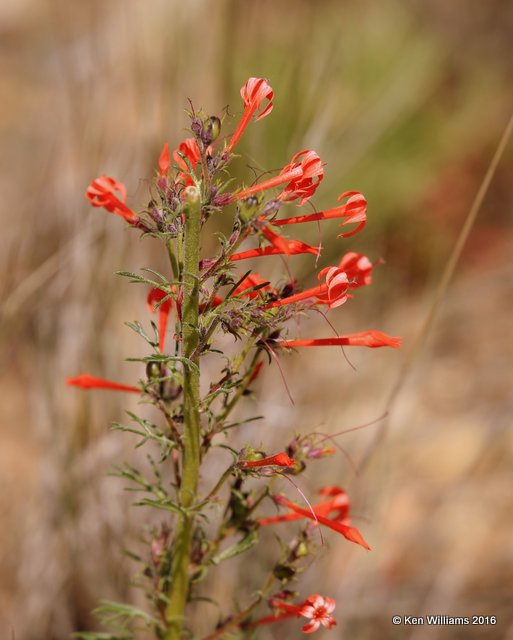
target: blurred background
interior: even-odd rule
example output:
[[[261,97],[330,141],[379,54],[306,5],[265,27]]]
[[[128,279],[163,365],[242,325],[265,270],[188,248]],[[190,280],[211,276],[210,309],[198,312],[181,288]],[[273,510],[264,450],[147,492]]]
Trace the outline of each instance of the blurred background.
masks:
[[[90,612],[100,598],[145,602],[129,581],[136,569],[122,554],[122,546],[137,545],[142,515],[130,507],[123,481],[107,475],[121,459],[136,460],[130,438],[108,429],[128,405],[122,394],[86,393],[65,387],[64,378],[84,372],[129,383],[139,377],[138,365],[123,360],[144,348],[123,321],[147,318],[143,292],[113,274],[117,269],[167,268],[151,242],[140,242],[118,218],[90,208],[83,195],[89,180],[104,173],[127,183],[132,208],[144,207],[156,161],[164,140],[173,148],[185,137],[187,98],[214,115],[231,106],[223,134],[233,131],[242,108],[238,90],[249,76],[266,76],[276,93],[273,115],[250,127],[239,145],[256,167],[281,168],[298,149],[314,148],[327,163],[324,182],[315,199],[316,208],[330,207],[343,190],[361,190],[369,200],[369,224],[355,239],[336,239],[337,221],[323,225],[323,264],[332,264],[349,249],[386,262],[376,270],[374,284],[329,317],[341,332],[374,328],[404,337],[403,351],[351,351],[352,371],[338,349],[303,351],[282,360],[295,405],[290,404],[275,365],[259,383],[258,398],[246,400],[242,414],[266,416],[258,428],[246,426],[240,438],[271,450],[289,441],[295,431],[341,432],[380,417],[416,334],[421,327],[456,238],[510,114],[513,103],[513,4],[508,0],[359,0],[216,0],[109,0],[3,0],[0,5],[1,273],[0,370],[0,637],[21,640],[62,640],[73,631],[98,628]],[[337,629],[318,637],[370,639],[513,638],[512,468],[513,308],[512,248],[513,148],[509,143],[434,326],[398,396],[388,420],[338,438],[345,452],[312,466],[299,483],[311,497],[321,483],[343,485],[353,495],[355,520],[374,550],[369,554],[328,532],[320,559],[302,576],[301,595],[318,592],[337,598]],[[228,562],[214,585],[226,614],[235,593],[249,595],[258,585],[256,579],[272,559],[253,553],[242,563]],[[394,614],[497,615],[496,627],[393,627]],[[300,637],[295,620],[263,629],[259,639]],[[321,318],[301,326],[302,337],[326,336],[330,330]],[[302,279],[314,278],[313,262],[296,256],[289,265]],[[210,624],[220,611],[207,603],[197,615]],[[246,181],[252,175],[241,160],[237,169]],[[318,239],[314,224],[301,237]],[[268,549],[279,552],[270,534]],[[273,277],[284,271],[277,260]],[[355,470],[370,451],[367,465]],[[374,439],[380,427],[387,437]]]

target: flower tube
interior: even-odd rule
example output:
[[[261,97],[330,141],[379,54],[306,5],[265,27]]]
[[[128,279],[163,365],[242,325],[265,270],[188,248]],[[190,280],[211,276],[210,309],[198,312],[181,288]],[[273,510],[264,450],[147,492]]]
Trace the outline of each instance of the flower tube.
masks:
[[[401,338],[397,337],[393,337],[379,331],[370,330],[362,332],[327,338],[288,340],[279,342],[273,344],[273,348],[284,347],[294,348],[299,347],[322,346],[359,346],[373,348],[385,347],[400,348],[401,344]]]
[[[322,303],[327,305],[330,309],[342,305],[348,298],[349,281],[346,273],[337,267],[327,267],[319,272],[318,277],[319,280],[325,277],[325,283],[316,286],[288,297],[277,300],[263,307],[267,309],[308,300],[313,298],[317,298],[316,304]]]
[[[100,176],[91,182],[86,191],[86,196],[94,207],[101,207],[112,213],[119,215],[129,223],[134,224],[138,222],[138,218],[134,212],[125,204],[126,198],[126,188],[124,183],[117,181],[113,178],[108,176]],[[117,191],[121,197],[114,195]]]
[[[149,293],[147,299],[147,305],[150,312],[154,313],[158,307],[159,315],[159,348],[162,353],[164,349],[166,329],[167,330],[168,319],[172,306],[172,301],[168,293],[159,288],[152,288]]]
[[[367,212],[366,208],[367,202],[365,198],[360,192],[349,191],[343,193],[339,196],[338,201],[348,197],[347,202],[336,207],[320,212],[277,220],[273,220],[274,226],[281,226],[339,218],[346,218],[341,226],[354,223],[358,226],[349,232],[339,234],[339,237],[349,237],[355,234],[365,226],[367,218]]]
[[[358,544],[367,550],[371,550],[369,546],[358,529],[348,526],[337,520],[332,520],[324,516],[303,508],[290,501],[283,496],[274,496],[275,502],[279,505],[284,506],[295,512],[343,535],[348,540],[357,544]]]
[[[263,191],[285,184],[286,185],[282,192],[278,195],[278,199],[285,201],[291,201],[300,197],[300,206],[312,196],[323,178],[323,165],[319,157],[315,151],[309,150],[305,150],[296,154],[288,165],[286,165],[278,175],[246,188],[232,195],[232,200],[238,200]]]
[[[294,460],[289,457],[285,452],[280,452],[278,454],[256,460],[242,460],[238,462],[238,466],[243,469],[249,469],[270,466],[293,467],[295,464]]]
[[[336,619],[331,615],[337,605],[333,598],[320,596],[319,594],[314,594],[298,605],[291,604],[277,597],[272,598],[269,604],[274,609],[283,611],[284,612],[276,615],[269,615],[259,619],[250,625],[251,627],[274,623],[295,616],[309,618],[311,621],[302,626],[303,633],[312,633],[318,630],[321,625],[328,629],[333,628],[336,624]]]
[[[115,382],[100,378],[87,374],[82,374],[74,378],[70,378],[66,379],[66,383],[71,386],[76,386],[85,389],[100,389],[131,392],[141,394],[141,389],[133,386]]]
[[[267,103],[256,118],[257,121],[268,115],[273,110],[273,99],[274,93],[271,87],[264,78],[250,77],[241,89],[240,93],[244,103],[244,112],[240,121],[231,139],[226,148],[227,153],[231,152],[239,140],[249,123],[254,113],[260,109],[265,100]]]

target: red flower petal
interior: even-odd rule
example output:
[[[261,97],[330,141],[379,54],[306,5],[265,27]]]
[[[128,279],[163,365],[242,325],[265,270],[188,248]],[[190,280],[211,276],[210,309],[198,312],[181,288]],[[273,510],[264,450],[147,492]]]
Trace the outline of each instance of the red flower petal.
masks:
[[[137,393],[141,394],[141,389],[130,385],[123,384],[92,376],[88,374],[83,374],[73,378],[67,378],[66,383],[71,386],[76,386],[85,389],[103,389],[119,391],[124,391]]]
[[[286,240],[286,249],[280,248],[273,246],[269,247],[252,249],[231,255],[229,260],[234,261],[271,255],[288,255],[309,254],[317,256],[319,255],[319,247],[314,247],[298,240]]]
[[[306,201],[312,197],[323,178],[323,165],[317,153],[311,150],[305,150],[296,154],[292,159],[291,163],[284,168],[280,175],[286,175],[298,167],[301,167],[302,171],[301,175],[293,178],[286,186],[282,192],[278,195],[278,199],[285,201],[292,201],[296,199],[300,199],[299,206],[303,205]],[[301,157],[300,165],[296,162]]]
[[[186,157],[191,166],[193,171],[194,171],[200,158],[200,151],[195,138],[190,137],[179,144],[178,148],[174,150],[173,155],[174,162],[182,171],[177,175],[177,180],[182,181],[186,186],[190,186],[195,183],[189,174],[189,168],[183,158],[179,155],[180,153]]]
[[[350,504],[347,494],[344,490],[338,487],[325,487],[319,491],[319,495],[330,496],[330,499],[322,501],[311,506],[314,512],[317,516],[329,517],[334,511],[335,513],[333,520],[338,521],[346,520],[349,514]],[[267,526],[273,524],[298,520],[306,516],[294,512],[271,517],[259,519],[258,522],[261,526]]]
[[[359,531],[356,528],[345,525],[340,522],[329,519],[321,515],[314,516],[311,511],[302,508],[281,496],[275,496],[275,501],[287,507],[293,511],[319,523],[343,535],[348,540],[360,545],[369,551],[370,548]]]
[[[330,309],[341,305],[349,298],[347,293],[349,286],[347,275],[342,270],[337,267],[328,267],[321,270],[318,275],[318,279],[325,277],[325,283],[316,286],[273,302],[263,308],[273,308],[294,303],[313,298],[317,298],[318,303],[326,304]]]
[[[126,188],[124,184],[115,180],[114,178],[107,176],[101,176],[91,182],[86,191],[86,196],[94,207],[101,207],[112,213],[116,214],[124,218],[128,222],[132,224],[138,222],[138,218],[134,212],[126,206],[125,202],[126,198]],[[115,194],[116,191],[120,194],[119,199]]]
[[[299,347],[322,346],[362,346],[372,348],[385,347],[400,348],[401,344],[401,338],[397,337],[393,337],[381,332],[371,330],[368,331],[329,338],[324,338],[305,340],[295,340],[278,342],[273,346],[278,347]]]
[[[291,467],[295,465],[295,463],[285,452],[281,452],[277,454],[269,457],[263,458],[259,460],[243,460],[238,463],[239,467],[244,469],[271,466]]]
[[[158,165],[159,167],[159,174],[162,176],[166,176],[169,172],[171,164],[170,154],[169,150],[169,146],[167,142],[166,142],[163,147],[162,151],[159,157]]]
[[[256,273],[252,273],[247,276],[232,293],[232,296],[241,295],[250,299],[255,299],[263,293],[272,292],[270,293],[275,293],[268,281],[264,279]],[[248,290],[260,285],[265,285],[257,290],[249,291]],[[248,291],[248,294],[244,292]]]
[[[278,195],[278,199],[285,201],[291,201],[296,199],[300,199],[300,206],[312,196],[323,178],[323,165],[319,157],[315,151],[309,150],[305,150],[298,153],[294,156],[289,164],[285,166],[277,176],[253,185],[232,195],[232,200],[239,200],[248,196],[285,184],[286,185],[282,192]]]
[[[339,268],[346,272],[350,281],[349,285],[352,289],[371,284],[372,278],[373,265],[369,259],[362,254],[352,252],[348,252],[340,259]]]
[[[167,330],[168,319],[172,306],[172,299],[168,297],[169,294],[158,288],[152,288],[149,293],[147,299],[147,306],[151,313],[155,312],[157,307],[159,312],[159,346],[160,352],[164,350],[166,330]],[[159,305],[157,304],[163,300],[165,301]]]
[[[348,201],[344,204],[338,206],[321,212],[299,216],[292,217],[280,220],[274,220],[273,225],[279,226],[338,218],[346,218],[342,225],[354,223],[358,223],[358,226],[350,232],[338,235],[338,237],[348,237],[354,235],[364,227],[366,222],[366,208],[367,202],[363,195],[359,192],[350,191],[342,194],[338,199],[339,201],[347,197]]]
[[[242,135],[249,123],[253,114],[261,108],[263,102],[267,100],[267,104],[261,111],[256,120],[257,121],[268,115],[272,110],[274,93],[271,87],[264,78],[260,78],[250,77],[240,91],[244,104],[244,113],[231,139],[226,148],[226,152],[231,152],[234,147]]]

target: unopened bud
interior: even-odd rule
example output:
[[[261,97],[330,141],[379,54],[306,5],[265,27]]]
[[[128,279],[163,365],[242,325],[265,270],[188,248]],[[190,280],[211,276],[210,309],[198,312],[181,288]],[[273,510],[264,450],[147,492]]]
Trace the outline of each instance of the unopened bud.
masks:
[[[251,219],[257,214],[261,201],[261,196],[251,195],[240,202],[239,209],[239,216],[243,221],[247,222]]]
[[[293,578],[297,571],[293,567],[283,564],[279,564],[274,567],[273,573],[276,578],[281,581],[287,581]]]
[[[281,201],[277,200],[272,200],[268,202],[267,202],[265,206],[263,207],[262,212],[261,212],[263,216],[270,216],[278,212],[281,206]]]
[[[146,374],[148,379],[150,380],[157,379],[161,377],[161,368],[159,363],[155,362],[148,362],[146,368]]]
[[[221,122],[219,118],[215,116],[211,116],[204,122],[203,127],[202,135],[201,135],[203,143],[207,146],[217,139],[220,133],[221,129]]]

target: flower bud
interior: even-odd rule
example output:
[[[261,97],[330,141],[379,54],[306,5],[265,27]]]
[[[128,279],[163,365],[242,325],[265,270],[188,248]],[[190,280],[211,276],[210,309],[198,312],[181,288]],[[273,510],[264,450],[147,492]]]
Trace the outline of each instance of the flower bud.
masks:
[[[155,362],[148,362],[146,368],[146,373],[148,380],[152,380],[160,378],[162,374],[161,373],[161,367],[159,363]]]
[[[284,564],[279,564],[274,567],[273,573],[276,579],[285,582],[290,580],[296,575],[296,570],[292,567],[288,565]]]
[[[247,222],[253,218],[258,212],[259,207],[262,199],[260,194],[258,195],[252,195],[240,201],[238,213],[240,218],[245,222]]]
[[[215,116],[211,116],[204,122],[202,131],[201,136],[203,142],[206,146],[210,145],[213,141],[217,139],[220,133],[221,129],[221,122],[219,118]]]

